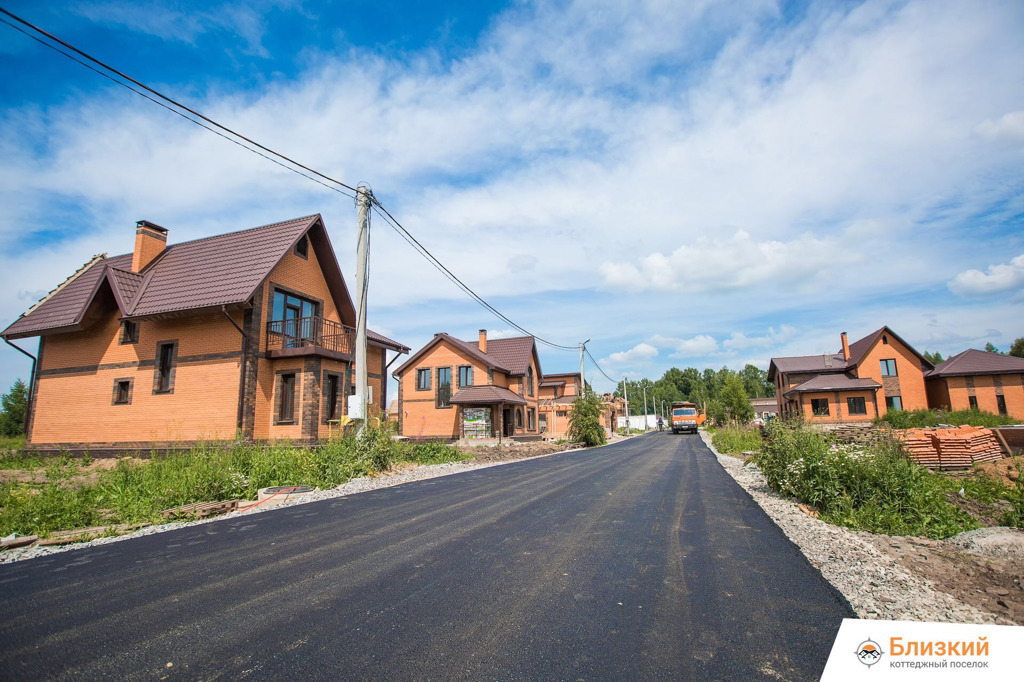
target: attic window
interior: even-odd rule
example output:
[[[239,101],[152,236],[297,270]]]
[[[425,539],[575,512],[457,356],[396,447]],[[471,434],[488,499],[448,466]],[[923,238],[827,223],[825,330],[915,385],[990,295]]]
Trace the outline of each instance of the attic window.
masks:
[[[304,259],[308,259],[308,252],[309,244],[307,236],[303,235],[296,244],[294,251],[295,255]]]
[[[128,320],[124,320],[122,323],[122,332],[120,341],[121,345],[138,343],[139,338],[139,323]]]
[[[888,345],[888,339],[886,335],[883,335],[882,337],[882,341],[884,345]]]

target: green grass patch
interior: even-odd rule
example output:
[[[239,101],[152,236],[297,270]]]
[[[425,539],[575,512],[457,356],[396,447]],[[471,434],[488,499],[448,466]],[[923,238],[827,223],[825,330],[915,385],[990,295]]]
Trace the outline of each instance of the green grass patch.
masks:
[[[411,444],[394,441],[386,431],[367,429],[361,437],[346,437],[311,448],[298,448],[285,444],[265,444],[201,445],[144,460],[123,458],[114,469],[98,472],[95,483],[83,484],[73,478],[80,470],[80,460],[64,457],[45,460],[47,482],[43,485],[19,483],[0,484],[0,534],[40,534],[104,524],[162,522],[161,510],[198,502],[255,498],[259,489],[270,486],[307,485],[325,490],[358,477],[380,473],[399,461],[432,464],[468,459],[453,446],[440,443]]]
[[[760,450],[762,446],[762,436],[759,428],[739,425],[727,425],[713,429],[712,443],[719,452],[725,454],[737,454],[743,452]]]
[[[933,427],[940,424],[957,425],[968,425],[980,427],[993,427],[1020,423],[1021,421],[1010,417],[977,410],[946,411],[921,409],[912,411],[896,410],[889,411],[883,417],[876,419],[876,423],[886,423],[897,429],[920,428]]]

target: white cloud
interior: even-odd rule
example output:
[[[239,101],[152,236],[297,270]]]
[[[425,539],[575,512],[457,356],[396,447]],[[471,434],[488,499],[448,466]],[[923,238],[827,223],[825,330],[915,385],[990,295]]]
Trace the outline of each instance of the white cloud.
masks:
[[[748,336],[744,333],[734,332],[729,338],[722,342],[723,348],[730,351],[746,350],[752,348],[761,348],[781,344],[795,337],[798,330],[792,326],[784,324],[777,330],[771,326],[765,336]]]
[[[998,264],[989,266],[985,272],[974,269],[967,270],[960,273],[948,283],[950,290],[955,294],[966,297],[978,297],[1010,291],[1020,291],[1024,286],[1024,253],[1012,259],[1008,264]]]
[[[647,341],[658,347],[669,348],[673,351],[669,357],[676,358],[699,357],[712,354],[718,350],[718,342],[710,335],[703,334],[688,338],[675,338],[656,335]]]
[[[979,124],[975,129],[978,133],[994,141],[1001,142],[1024,142],[1024,109],[1007,113],[996,120],[988,119]]]
[[[658,349],[647,343],[641,343],[626,351],[613,353],[602,360],[600,364],[619,366],[629,365],[648,361],[654,358],[658,355]]]

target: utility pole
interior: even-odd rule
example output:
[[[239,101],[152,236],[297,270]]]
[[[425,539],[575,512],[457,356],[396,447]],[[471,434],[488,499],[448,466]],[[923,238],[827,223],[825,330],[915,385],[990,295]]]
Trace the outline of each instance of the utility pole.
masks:
[[[626,414],[626,422],[627,436],[630,429],[630,415],[628,394],[628,390],[626,381],[626,377],[624,375],[622,382],[623,388],[623,392]]]
[[[580,354],[580,373],[581,377],[580,396],[586,396],[586,386],[584,368],[584,355],[585,345],[591,340],[588,339],[579,345]]]
[[[648,411],[647,402],[646,385],[643,386],[644,404],[645,430],[646,432],[649,428]]]
[[[370,208],[373,198],[372,189],[361,185],[357,190],[357,253],[356,276],[356,340],[355,345],[356,381],[356,392],[354,404],[350,400],[348,416],[362,420],[357,431],[361,433],[366,424],[368,416],[367,403],[368,388],[367,365],[367,320],[368,264],[370,216]]]

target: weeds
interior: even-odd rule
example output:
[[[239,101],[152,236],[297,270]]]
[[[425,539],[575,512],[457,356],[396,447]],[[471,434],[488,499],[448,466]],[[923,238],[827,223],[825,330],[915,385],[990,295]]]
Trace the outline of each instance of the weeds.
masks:
[[[712,443],[717,450],[724,454],[736,454],[747,451],[756,451],[762,448],[762,436],[759,428],[732,424],[715,429],[712,435]]]
[[[883,417],[876,419],[876,423],[887,423],[894,428],[900,429],[934,427],[939,424],[958,425],[968,425],[982,427],[993,427],[1019,423],[1019,421],[1004,415],[1000,415],[976,410],[943,411],[922,409],[912,411],[890,410]]]

